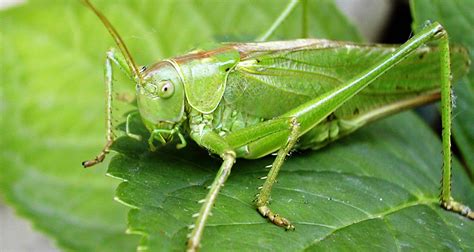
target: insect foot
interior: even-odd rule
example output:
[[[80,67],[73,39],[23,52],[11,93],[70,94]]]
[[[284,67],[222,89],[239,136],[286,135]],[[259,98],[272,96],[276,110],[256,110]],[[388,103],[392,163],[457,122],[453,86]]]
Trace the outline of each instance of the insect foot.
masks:
[[[455,212],[467,217],[468,218],[472,220],[474,220],[474,213],[469,207],[451,199],[452,200],[446,201],[441,203],[442,207],[449,211]]]
[[[110,148],[113,142],[113,140],[111,137],[107,142],[105,146],[99,155],[98,155],[93,159],[85,161],[82,162],[82,166],[85,168],[87,168],[95,165],[99,163],[103,162],[103,161],[108,153],[110,152]]]
[[[95,165],[99,163],[103,162],[104,158],[105,160],[106,153],[101,153],[101,154],[94,158],[95,159],[84,161],[82,162],[82,166],[85,168],[87,168]]]
[[[278,226],[283,227],[287,230],[295,230],[295,227],[285,218],[277,214],[272,212],[266,205],[262,205],[264,206],[260,206],[257,208],[259,212],[262,216],[267,218],[273,223]]]

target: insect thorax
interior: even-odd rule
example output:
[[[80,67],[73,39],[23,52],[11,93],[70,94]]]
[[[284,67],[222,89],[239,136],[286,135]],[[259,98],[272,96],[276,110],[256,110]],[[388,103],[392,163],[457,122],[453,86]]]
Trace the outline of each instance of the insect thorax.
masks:
[[[235,131],[245,128],[249,126],[254,125],[265,120],[264,118],[258,117],[242,111],[235,108],[230,105],[225,103],[223,100],[212,114],[212,125],[215,132],[222,136]]]

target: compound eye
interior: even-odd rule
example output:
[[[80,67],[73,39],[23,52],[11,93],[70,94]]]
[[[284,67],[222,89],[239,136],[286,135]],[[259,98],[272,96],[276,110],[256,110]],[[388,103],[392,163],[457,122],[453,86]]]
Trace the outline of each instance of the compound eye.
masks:
[[[174,87],[173,83],[167,80],[165,81],[161,81],[158,85],[158,96],[162,98],[167,98],[171,97],[174,93]]]

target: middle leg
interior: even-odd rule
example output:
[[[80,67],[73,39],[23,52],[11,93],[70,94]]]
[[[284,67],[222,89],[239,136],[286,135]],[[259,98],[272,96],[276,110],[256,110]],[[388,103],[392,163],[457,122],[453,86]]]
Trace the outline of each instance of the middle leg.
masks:
[[[281,148],[278,152],[265,181],[261,189],[259,194],[257,195],[256,204],[258,210],[262,216],[267,218],[275,224],[279,226],[283,227],[288,230],[293,230],[294,226],[285,218],[277,214],[270,210],[268,206],[272,187],[276,180],[279,171],[286,157],[292,149],[298,139],[299,133],[299,124],[295,118],[293,118],[290,123],[290,134],[287,141],[286,145]]]

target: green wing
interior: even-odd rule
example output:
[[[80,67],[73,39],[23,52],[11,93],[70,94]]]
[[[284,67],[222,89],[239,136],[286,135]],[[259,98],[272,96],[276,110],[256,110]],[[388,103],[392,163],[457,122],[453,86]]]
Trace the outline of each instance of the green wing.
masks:
[[[286,42],[272,42],[234,45],[241,53],[242,57],[241,61],[229,76],[224,96],[225,102],[236,109],[261,118],[272,118],[280,115],[291,109],[336,87],[345,83],[357,73],[370,67],[395,50],[396,46],[351,44],[351,43],[309,39]],[[338,118],[350,119],[373,110],[415,97],[437,93],[439,88],[439,56],[437,47],[422,47],[397,66],[390,70],[367,88],[333,113]],[[452,65],[454,77],[458,78],[468,72],[469,60],[466,50],[462,47],[452,47]]]

